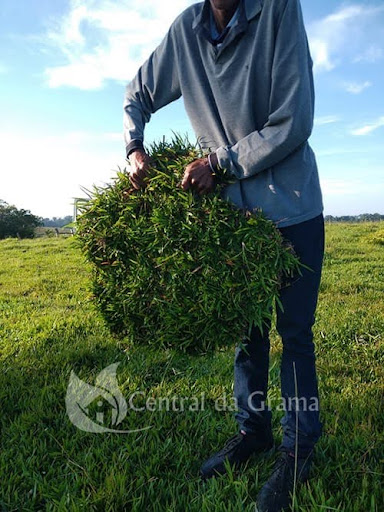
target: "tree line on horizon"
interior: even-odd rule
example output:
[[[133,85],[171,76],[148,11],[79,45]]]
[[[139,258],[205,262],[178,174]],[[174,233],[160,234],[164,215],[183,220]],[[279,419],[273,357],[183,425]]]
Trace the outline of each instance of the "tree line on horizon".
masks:
[[[376,222],[384,220],[384,214],[374,213],[373,214],[369,213],[365,213],[357,215],[350,215],[338,216],[326,215],[324,218],[326,223],[327,222]]]
[[[44,218],[42,219],[44,228],[45,227],[54,227],[61,228],[69,224],[73,221],[73,219],[72,215],[69,215],[64,217],[60,217]]]

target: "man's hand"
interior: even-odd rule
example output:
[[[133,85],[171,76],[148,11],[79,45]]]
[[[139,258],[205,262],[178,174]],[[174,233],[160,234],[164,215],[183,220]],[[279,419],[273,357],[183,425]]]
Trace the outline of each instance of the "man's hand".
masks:
[[[216,185],[215,176],[212,172],[207,157],[203,157],[194,161],[186,167],[182,182],[181,183],[183,190],[188,190],[191,186],[197,190],[200,195],[208,193],[214,190]]]
[[[129,159],[131,170],[129,177],[133,187],[136,189],[140,189],[140,188],[145,186],[144,178],[148,177],[148,169],[151,163],[151,159],[143,149],[138,149],[129,154]]]

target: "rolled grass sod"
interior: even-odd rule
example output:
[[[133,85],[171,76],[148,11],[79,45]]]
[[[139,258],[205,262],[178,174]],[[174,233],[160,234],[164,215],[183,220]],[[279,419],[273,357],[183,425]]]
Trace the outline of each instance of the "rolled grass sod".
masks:
[[[269,317],[280,288],[285,279],[301,269],[299,260],[273,223],[257,210],[252,212],[238,208],[219,195],[223,188],[231,182],[231,177],[223,171],[219,173],[217,187],[214,192],[201,196],[192,189],[184,191],[180,185],[186,166],[201,155],[200,151],[186,140],[177,137],[171,142],[152,144],[149,153],[153,161],[145,189],[133,190],[127,172],[118,172],[115,180],[106,187],[94,189],[78,220],[77,239],[93,270],[93,288],[94,300],[112,332],[126,336],[135,343],[202,352],[224,346],[232,346],[250,331],[252,324],[262,327]]]

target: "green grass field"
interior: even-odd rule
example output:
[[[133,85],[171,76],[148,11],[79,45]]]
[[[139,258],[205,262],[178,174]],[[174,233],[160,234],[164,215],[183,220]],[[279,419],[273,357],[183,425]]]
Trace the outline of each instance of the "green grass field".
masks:
[[[157,351],[135,346],[127,339],[117,339],[111,336],[93,306],[89,286],[90,270],[71,238],[43,238],[35,240],[5,240],[0,242],[0,400],[1,404],[0,473],[0,510],[5,511],[124,511],[253,511],[256,495],[271,470],[276,455],[252,459],[244,470],[204,483],[197,477],[201,462],[219,448],[237,429],[232,410],[215,410],[215,399],[232,396],[234,347],[204,356],[192,356],[169,350]],[[332,224],[326,226],[326,256],[315,330],[320,397],[324,434],[317,445],[311,481],[297,491],[295,511],[383,512],[384,508],[384,245],[370,242],[372,235],[383,230],[380,224],[361,224]],[[70,422],[66,413],[65,398],[71,370],[91,385],[102,369],[117,361],[119,386],[126,399],[137,391],[143,392],[139,406],[147,397],[205,397],[205,407],[197,411],[186,407],[182,410],[130,411],[119,427],[127,430],[150,426],[146,431],[124,434],[95,434],[81,431]],[[278,400],[280,395],[279,368],[282,346],[275,332],[271,332],[270,398]],[[276,444],[281,440],[280,420],[284,411],[273,411]]]

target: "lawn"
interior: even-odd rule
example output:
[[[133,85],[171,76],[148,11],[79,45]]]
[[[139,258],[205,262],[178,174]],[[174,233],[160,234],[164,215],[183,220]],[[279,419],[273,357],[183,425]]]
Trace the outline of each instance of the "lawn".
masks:
[[[204,483],[197,477],[201,462],[220,447],[237,430],[233,412],[232,389],[234,347],[201,356],[135,346],[130,340],[112,337],[94,306],[89,288],[90,270],[71,237],[0,241],[0,392],[1,414],[0,463],[0,508],[4,511],[196,511],[253,511],[256,495],[271,470],[276,455],[252,459],[245,469]],[[295,511],[383,512],[384,502],[384,245],[371,242],[372,234],[384,231],[381,223],[357,224],[330,224],[326,226],[326,253],[315,330],[318,374],[324,434],[317,445],[311,481],[297,491]],[[126,433],[90,433],[77,429],[68,418],[65,399],[71,371],[88,384],[94,384],[98,374],[112,363],[118,363],[117,378],[122,395],[127,399],[135,395],[133,405],[138,409],[152,396],[152,407],[138,411],[128,407],[127,417],[115,428],[127,430],[147,429]],[[279,371],[282,343],[273,329],[271,337],[270,398],[275,401],[280,397]],[[281,440],[280,420],[284,412],[275,409],[273,421],[276,444]],[[167,397],[174,407],[163,407],[160,397]],[[226,399],[228,408],[216,406]]]

